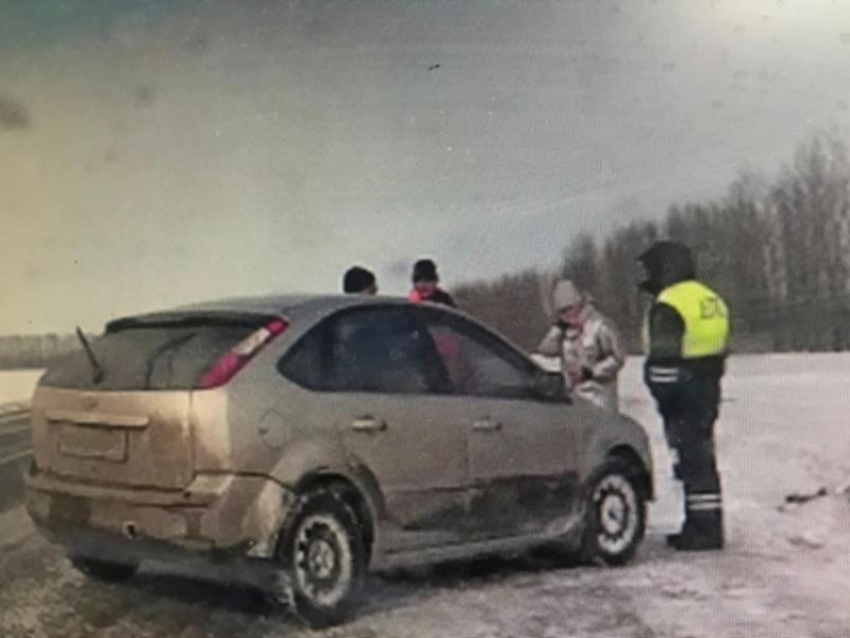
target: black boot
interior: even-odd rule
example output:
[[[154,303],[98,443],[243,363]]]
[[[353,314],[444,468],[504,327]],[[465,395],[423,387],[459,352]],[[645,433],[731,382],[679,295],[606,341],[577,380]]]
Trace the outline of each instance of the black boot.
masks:
[[[666,541],[667,545],[675,549],[679,549],[682,544],[689,542],[689,539],[693,538],[695,534],[691,520],[687,518],[684,523],[680,532],[673,534],[668,534],[666,537]]]
[[[723,548],[724,542],[722,515],[722,510],[715,510],[690,512],[681,533],[667,536],[667,544],[679,551],[699,551],[718,550]]]
[[[667,545],[675,549],[681,542],[683,534],[682,532],[672,534],[668,534],[666,537],[666,541]]]
[[[719,536],[703,536],[691,533],[684,533],[677,534],[672,534],[667,536],[667,544],[678,551],[700,551],[719,550],[723,548],[723,539]]]

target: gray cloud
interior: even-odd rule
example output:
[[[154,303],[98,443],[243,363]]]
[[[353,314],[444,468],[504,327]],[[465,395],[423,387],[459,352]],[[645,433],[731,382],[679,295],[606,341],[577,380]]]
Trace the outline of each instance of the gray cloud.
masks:
[[[26,246],[0,255],[0,269],[12,284],[21,279],[21,256],[42,251],[45,273],[39,284],[16,291],[23,300],[0,318],[0,334],[36,317],[43,329],[59,329],[67,319],[50,311],[88,301],[76,320],[93,323],[114,312],[138,311],[193,299],[270,290],[337,290],[340,273],[355,262],[377,270],[383,291],[404,294],[414,258],[433,255],[447,284],[552,263],[579,230],[599,236],[637,217],[661,215],[670,203],[721,196],[741,165],[773,171],[811,130],[836,125],[841,136],[850,130],[849,44],[839,5],[780,6],[772,0],[620,2],[618,12],[599,2],[404,2],[321,0],[302,2],[205,0],[204,9],[176,0],[132,15],[88,22],[114,25],[114,37],[104,37],[91,28],[59,21],[28,50],[0,37],[4,95],[25,96],[39,122],[27,136],[4,135],[0,158],[9,176],[1,194]],[[0,13],[0,36],[32,22],[36,3],[6,3]],[[0,103],[0,132],[32,125],[28,107],[8,97]],[[88,256],[69,277],[68,256]],[[93,17],[83,0],[74,20]]]
[[[134,99],[135,103],[138,108],[145,108],[153,105],[157,101],[158,95],[156,87],[150,84],[145,84],[138,87],[137,88],[134,93]]]
[[[31,125],[31,117],[28,109],[24,104],[8,96],[0,96],[0,129],[8,131],[28,129]]]

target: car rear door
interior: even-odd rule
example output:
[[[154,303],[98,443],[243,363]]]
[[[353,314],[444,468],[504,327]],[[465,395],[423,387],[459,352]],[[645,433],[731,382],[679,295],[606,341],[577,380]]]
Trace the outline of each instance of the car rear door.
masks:
[[[533,364],[498,337],[462,317],[435,309],[421,308],[420,312],[449,373],[452,384],[452,397],[466,426],[470,481],[470,520],[479,534],[490,536],[507,536],[538,531],[573,515],[578,487],[578,469],[580,454],[580,421],[573,418],[574,407],[564,401],[543,400],[534,392],[535,370]]]
[[[339,432],[351,463],[373,474],[384,500],[384,541],[387,551],[400,551],[460,540],[467,513],[467,465],[465,420],[457,405],[442,393],[448,379],[429,335],[407,306],[391,305],[362,307],[343,311],[320,324],[295,345],[280,366],[286,376],[314,392],[323,419],[328,419]]]

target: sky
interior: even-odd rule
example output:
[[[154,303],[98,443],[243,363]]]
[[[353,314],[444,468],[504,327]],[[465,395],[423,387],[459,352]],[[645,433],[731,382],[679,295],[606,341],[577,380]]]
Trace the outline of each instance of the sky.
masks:
[[[225,296],[339,290],[342,272],[355,262],[375,270],[383,293],[406,294],[413,260],[433,256],[447,286],[528,268],[555,266],[572,237],[583,231],[600,238],[633,219],[661,217],[670,204],[720,198],[742,168],[774,174],[807,136],[826,129],[850,141],[850,1],[846,0],[408,0],[241,0],[3,0],[0,11],[0,334],[71,331],[76,324],[94,332],[116,316]]]

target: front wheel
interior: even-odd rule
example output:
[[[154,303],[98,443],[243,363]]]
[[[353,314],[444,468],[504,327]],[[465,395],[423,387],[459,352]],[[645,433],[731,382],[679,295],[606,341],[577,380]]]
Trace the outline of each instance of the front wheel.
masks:
[[[584,562],[601,562],[607,565],[621,565],[627,563],[635,554],[644,536],[646,523],[646,503],[638,473],[632,465],[620,459],[609,459],[595,472],[588,484],[586,499],[584,529],[579,557]]]
[[[317,628],[338,624],[350,616],[361,592],[366,568],[366,554],[364,541],[356,515],[334,489],[323,489],[305,495],[289,519],[277,552],[277,559],[281,565],[290,603],[296,613],[310,625]]]

